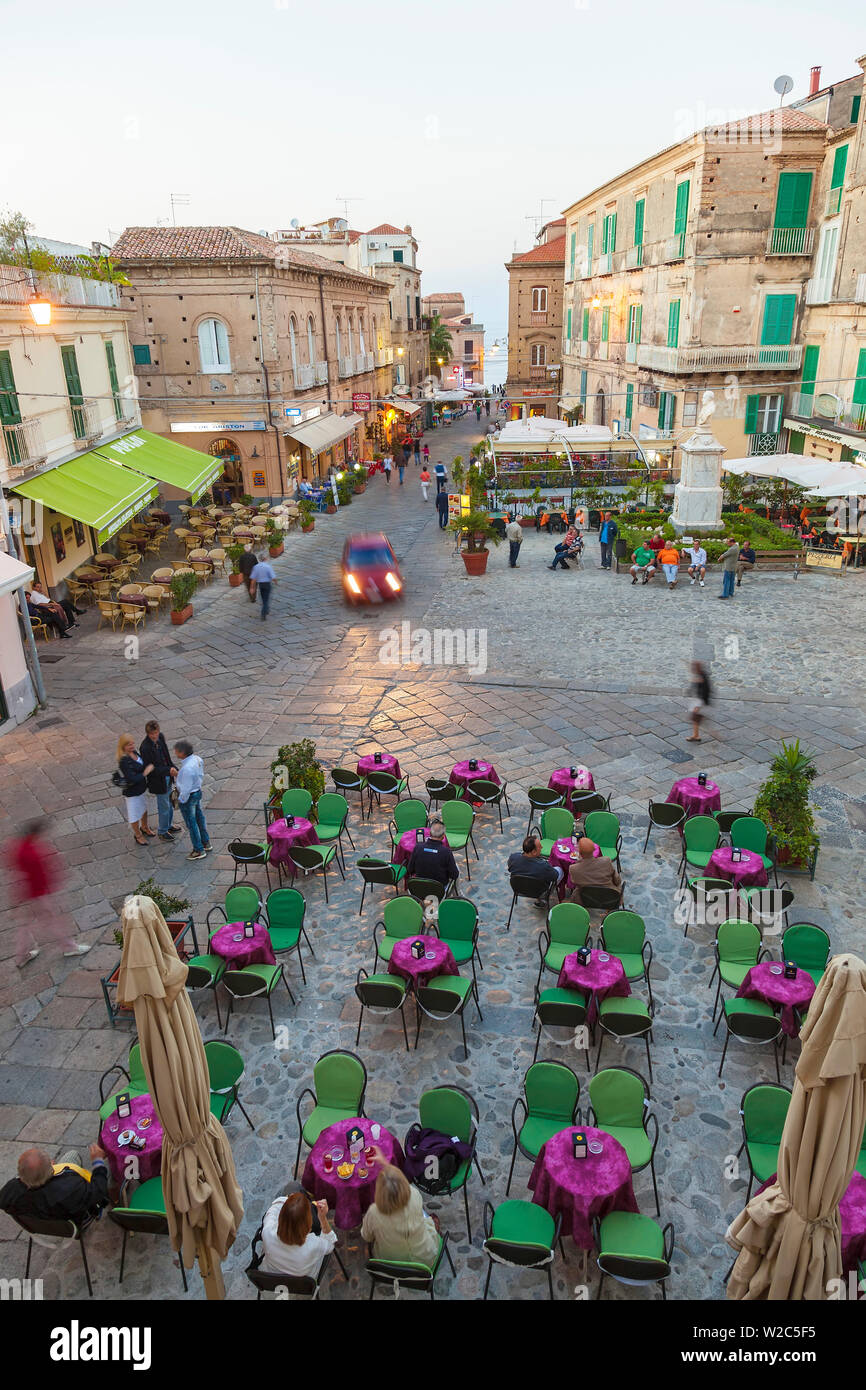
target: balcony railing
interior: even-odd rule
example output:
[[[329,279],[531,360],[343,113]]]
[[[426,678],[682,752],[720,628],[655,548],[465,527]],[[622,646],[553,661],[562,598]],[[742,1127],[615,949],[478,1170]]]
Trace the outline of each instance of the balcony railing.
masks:
[[[29,420],[1,427],[6,461],[10,468],[29,468],[38,466],[46,461],[48,452],[45,446],[41,422],[37,420]]]
[[[832,425],[849,428],[859,432],[866,432],[866,404],[854,403],[846,399],[837,391],[825,389],[815,394],[796,392],[792,395],[790,413],[799,417],[813,420],[818,427]],[[849,383],[840,384],[840,390],[849,389]]]
[[[634,364],[637,362],[638,344],[634,342],[627,342],[625,349],[625,359],[626,363]]]
[[[811,255],[814,239],[814,229],[805,227],[797,228],[790,228],[774,227],[769,230],[767,245],[767,255]]]
[[[530,326],[546,326],[548,322],[548,310],[534,310],[530,312]]]
[[[684,231],[664,240],[662,260],[666,263],[683,259],[685,254],[685,244],[686,234]]]
[[[605,340],[599,341],[596,355],[599,360],[608,360],[609,354],[609,342]]]
[[[295,388],[299,390],[308,388],[314,386],[314,368],[313,364],[298,364],[293,367],[293,373]]]
[[[607,252],[601,254],[598,259],[596,273],[600,275],[604,275],[612,273],[613,269],[613,252]]]
[[[829,303],[832,299],[833,275],[820,277],[814,277],[807,282],[806,289],[806,301],[807,305]]]
[[[579,355],[582,357],[588,357],[589,353],[589,341],[581,338],[579,346]]]
[[[348,377],[354,374],[355,369],[354,364],[355,359],[352,355],[347,357],[340,357],[338,360],[338,370],[340,378]]]
[[[858,303],[866,303],[866,273],[861,273],[857,279],[854,298],[854,301]]]
[[[627,270],[639,268],[643,267],[643,254],[644,248],[642,244],[626,249],[625,256],[625,267]]]
[[[96,401],[84,400],[80,404],[70,403],[70,412],[72,420],[74,438],[78,442],[89,442],[99,438],[103,432],[100,416],[100,407]]]
[[[363,352],[358,354],[355,359],[355,367],[356,373],[363,373],[372,370],[373,366],[373,353]]]
[[[375,355],[375,362],[377,367],[387,366],[393,364],[394,353],[392,346],[377,349]]]
[[[536,366],[530,366],[529,371],[529,378],[531,382],[543,381],[547,379],[548,368],[546,364]]]
[[[15,303],[28,303],[36,290],[57,305],[118,308],[118,286],[110,282],[94,280],[83,276],[35,272],[24,267],[0,265],[0,302]]]
[[[766,346],[741,346],[706,348],[671,348],[653,345],[637,345],[637,365],[675,373],[713,372],[736,368],[752,370],[795,370],[801,365],[803,350],[802,345]]]
[[[826,216],[835,216],[839,212],[841,204],[842,186],[830,190],[828,197]]]

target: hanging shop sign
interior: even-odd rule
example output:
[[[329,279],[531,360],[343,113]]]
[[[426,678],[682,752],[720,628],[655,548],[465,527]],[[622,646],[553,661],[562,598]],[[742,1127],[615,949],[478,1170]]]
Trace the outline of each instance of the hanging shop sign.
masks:
[[[171,422],[169,431],[177,433],[223,433],[249,431],[264,431],[268,428],[265,420],[239,421]]]

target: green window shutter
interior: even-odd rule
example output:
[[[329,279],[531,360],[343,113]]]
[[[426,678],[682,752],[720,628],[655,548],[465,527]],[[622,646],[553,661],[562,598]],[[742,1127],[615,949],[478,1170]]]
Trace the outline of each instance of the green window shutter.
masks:
[[[594,223],[587,228],[587,275],[591,275],[592,267],[594,247]]]
[[[150,347],[146,344],[140,345],[133,345],[133,359],[135,364],[140,365],[151,365]]]
[[[605,216],[603,224],[602,243],[602,250],[603,254],[611,253],[615,250],[616,228],[616,213]]]
[[[838,148],[835,153],[832,172],[831,185],[831,189],[841,188],[844,184],[846,170],[848,150],[849,146],[845,145]]]
[[[773,226],[779,228],[801,228],[806,227],[813,174],[808,172],[782,172],[779,177],[776,205]]]
[[[850,117],[850,122],[855,125],[859,120],[861,101],[861,96],[859,95],[853,96]]]
[[[790,344],[797,301],[797,295],[766,295],[761,344],[766,346]]]
[[[567,323],[566,338],[570,341],[572,333],[572,310],[570,307],[567,311]]]
[[[585,410],[586,405],[587,391],[587,380],[588,374],[586,370],[581,370],[580,375],[580,394],[581,404]]]
[[[576,245],[576,233],[572,232],[570,238],[570,273],[569,278],[574,281],[575,273]]]
[[[819,356],[819,347],[815,345],[810,345],[805,347],[800,388],[800,393],[806,395],[814,395]]]
[[[634,245],[639,246],[643,245],[644,229],[645,205],[645,199],[641,198],[635,201],[634,228]]]
[[[678,348],[678,342],[680,311],[680,300],[675,300],[669,302],[669,309],[667,335],[667,346],[671,348]]]
[[[673,393],[661,392],[659,399],[658,424],[659,429],[668,431],[673,429],[675,405],[675,397]]]
[[[115,356],[113,343],[105,342],[105,351],[116,419],[120,421],[122,417],[122,406],[120,398]]]
[[[757,433],[758,415],[760,396],[759,394],[748,395],[746,402],[746,406],[744,430],[744,434],[751,435]]]
[[[61,353],[68,395],[72,405],[82,405],[83,399],[74,345],[61,346]]]
[[[19,403],[9,351],[3,350],[0,354],[0,425],[15,425],[21,423],[21,416]]]
[[[788,436],[787,451],[793,454],[803,455],[804,451],[804,446],[805,438],[803,434],[789,429]]]
[[[601,341],[606,342],[609,340],[610,311],[610,306],[605,306],[602,311]]]
[[[690,185],[690,180],[686,179],[677,185],[674,230],[674,235],[685,233],[688,213]]]
[[[627,334],[626,341],[630,344],[634,342],[634,335],[636,311],[636,305],[630,305],[628,309],[627,318]]]
[[[854,404],[862,405],[866,404],[866,348],[859,350],[856,372],[856,377],[852,399]]]
[[[634,388],[632,383],[626,384],[625,417],[630,426],[633,414],[633,404]]]
[[[585,307],[583,311],[582,332],[582,337],[583,341],[588,341],[589,335],[590,309]]]

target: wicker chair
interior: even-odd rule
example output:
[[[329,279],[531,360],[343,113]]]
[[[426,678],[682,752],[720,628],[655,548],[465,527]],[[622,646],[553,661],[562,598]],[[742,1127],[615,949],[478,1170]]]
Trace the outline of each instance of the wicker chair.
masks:
[[[112,601],[98,600],[98,607],[100,616],[97,630],[100,630],[104,621],[111,623],[112,629],[114,632],[118,620],[122,618],[121,608],[118,603]]]

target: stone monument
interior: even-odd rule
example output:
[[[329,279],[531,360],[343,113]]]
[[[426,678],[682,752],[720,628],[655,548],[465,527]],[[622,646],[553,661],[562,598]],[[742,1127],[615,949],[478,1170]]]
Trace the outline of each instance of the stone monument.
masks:
[[[713,392],[708,390],[704,392],[702,406],[695,431],[681,447],[681,478],[675,489],[673,510],[671,521],[677,532],[722,530],[721,510],[722,506],[721,471],[724,448],[714,436],[708,424],[716,407]]]

